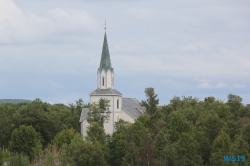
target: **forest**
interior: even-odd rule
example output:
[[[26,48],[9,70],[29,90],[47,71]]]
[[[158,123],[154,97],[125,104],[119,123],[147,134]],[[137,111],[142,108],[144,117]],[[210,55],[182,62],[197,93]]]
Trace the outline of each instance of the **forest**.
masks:
[[[207,96],[204,100],[200,100],[191,96],[187,97],[183,96],[182,97],[174,96],[167,105],[160,106],[158,97],[153,88],[145,88],[145,100],[141,101],[141,105],[146,108],[146,112],[138,117],[133,124],[122,120],[115,123],[115,132],[111,135],[106,134],[102,124],[109,120],[109,116],[103,114],[103,110],[107,110],[108,105],[108,101],[101,101],[95,104],[84,103],[82,99],[77,100],[76,103],[67,105],[63,104],[50,104],[39,99],[36,99],[31,102],[14,103],[6,103],[0,104],[0,165],[15,166],[129,166],[237,166],[239,165],[250,166],[250,104],[243,104],[241,97],[233,94],[229,94],[226,101],[219,100],[212,96]],[[89,108],[90,112],[87,120],[90,124],[85,139],[80,134],[80,125],[79,120],[82,108]]]

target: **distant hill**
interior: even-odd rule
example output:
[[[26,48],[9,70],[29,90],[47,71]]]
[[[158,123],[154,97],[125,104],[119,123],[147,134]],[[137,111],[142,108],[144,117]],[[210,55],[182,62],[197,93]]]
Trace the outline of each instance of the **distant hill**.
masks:
[[[15,103],[13,104],[24,102],[29,102],[27,103],[33,102],[31,100],[21,99],[0,99],[0,104],[5,103]]]

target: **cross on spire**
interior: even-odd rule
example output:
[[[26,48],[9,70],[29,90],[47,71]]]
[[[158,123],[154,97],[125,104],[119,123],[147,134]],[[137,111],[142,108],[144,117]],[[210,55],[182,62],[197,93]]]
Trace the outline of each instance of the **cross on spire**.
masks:
[[[106,28],[107,30],[106,25],[106,19],[105,22],[105,27],[104,28],[106,33]]]

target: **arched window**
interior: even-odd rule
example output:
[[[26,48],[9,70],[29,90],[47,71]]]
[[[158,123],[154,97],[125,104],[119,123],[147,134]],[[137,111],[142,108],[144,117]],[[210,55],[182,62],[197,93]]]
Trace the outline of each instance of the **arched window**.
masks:
[[[104,86],[104,77],[102,77],[102,86]]]
[[[119,99],[117,99],[117,109],[119,109]]]

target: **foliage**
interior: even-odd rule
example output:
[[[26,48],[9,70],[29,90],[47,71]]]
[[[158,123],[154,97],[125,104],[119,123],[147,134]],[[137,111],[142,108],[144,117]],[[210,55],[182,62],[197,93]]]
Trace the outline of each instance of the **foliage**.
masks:
[[[93,143],[97,141],[103,144],[104,142],[105,144],[106,136],[106,135],[103,127],[99,124],[95,122],[93,122],[89,127],[87,131],[87,135],[86,140],[87,140]]]
[[[152,164],[153,162],[153,155],[152,138],[150,137],[149,130],[143,126],[141,122],[137,120],[136,122],[130,125],[125,125],[120,127],[113,135],[109,143],[110,155],[110,161],[111,165],[138,165],[148,163]]]
[[[0,151],[0,166],[1,166],[3,162],[4,154],[1,148]]]
[[[175,111],[171,113],[168,118],[168,133],[170,136],[170,140],[173,141],[177,141],[182,133],[185,132],[192,132],[193,129],[192,124],[191,122],[187,121],[187,120],[184,115],[177,111]]]
[[[32,126],[35,130],[35,131],[40,133],[42,140],[43,147],[45,147],[50,143],[57,133],[64,129],[68,129],[73,128],[76,132],[80,132],[79,117],[80,117],[81,109],[84,107],[89,107],[89,105],[83,105],[82,99],[77,100],[75,105],[71,103],[70,107],[63,104],[56,104],[52,105],[42,101],[40,99],[36,99],[29,103],[20,103],[16,104],[8,103],[0,104],[0,127],[1,125],[0,132],[0,146],[6,148],[8,147],[8,143],[11,137],[12,132],[21,125]]]
[[[54,144],[58,147],[60,147],[64,144],[70,144],[72,139],[77,135],[78,135],[75,130],[71,128],[71,129],[62,130],[61,132],[60,132],[55,136],[53,141],[51,142]]]
[[[109,107],[110,107],[109,103],[110,101],[105,99],[101,99],[103,100],[100,100],[98,104],[96,103],[94,103],[90,104],[89,109],[87,121],[91,124],[91,123],[95,122],[101,125],[102,127],[104,123],[109,121],[110,116],[110,112]]]
[[[42,151],[42,145],[40,141],[41,141],[40,134],[36,132],[32,126],[28,126],[22,125],[20,127],[14,130],[9,143],[9,147],[12,152],[21,153],[22,153],[30,157],[30,158]]]
[[[141,104],[146,108],[146,113],[139,116],[137,120],[132,124],[121,119],[114,124],[115,132],[111,135],[107,135],[104,130],[103,123],[109,121],[109,101],[103,99],[98,103],[84,105],[82,99],[77,100],[75,104],[71,104],[67,106],[63,104],[50,104],[37,99],[29,103],[20,103],[16,104],[8,103],[0,104],[0,143],[1,147],[6,148],[17,153],[11,155],[9,164],[14,163],[29,165],[29,158],[33,159],[31,163],[34,166],[60,165],[64,166],[97,165],[123,166],[134,165],[155,165],[159,166],[192,165],[237,165],[238,163],[229,163],[223,161],[223,155],[245,155],[247,160],[244,164],[249,165],[250,153],[250,105],[244,105],[240,96],[229,94],[226,102],[216,99],[212,96],[206,97],[203,101],[191,96],[173,97],[168,105],[158,106],[159,100],[153,88],[145,88],[146,98]],[[80,130],[79,119],[83,107],[90,109],[88,121],[90,125],[87,132],[87,137],[83,138],[79,133]],[[37,145],[31,149],[32,144]],[[43,152],[42,149],[41,142],[43,145]],[[6,156],[4,160],[9,159]]]
[[[114,129],[115,127],[115,131],[117,131],[117,132],[121,130],[121,128],[126,127],[128,127],[131,123],[128,122],[123,120],[124,119],[119,119],[119,121],[115,122]],[[141,115],[140,117],[142,117]]]
[[[29,157],[23,154],[21,154],[13,153],[10,158],[11,159],[7,162],[7,166],[29,166],[30,164]]]
[[[86,141],[83,140],[81,136],[76,136],[71,142],[65,149],[66,150],[69,155],[70,153],[71,159],[70,158],[72,165],[77,166],[87,165],[90,166],[103,165],[103,166],[107,165],[107,163],[104,157],[104,152],[102,151],[102,147],[100,143],[98,142],[93,143]]]
[[[58,149],[57,146],[51,145],[49,145],[44,151],[35,157],[32,162],[32,166],[69,166],[69,163],[67,161],[67,157],[63,151],[62,149]]]
[[[166,152],[166,148],[169,142],[168,135],[164,134],[164,132],[160,131],[156,136],[154,141],[153,144],[155,152],[154,154],[155,162],[156,165],[167,165],[168,161],[167,160]]]
[[[231,154],[230,153],[230,149],[231,141],[229,135],[227,134],[223,131],[221,131],[221,132],[216,138],[214,141],[212,149],[212,153],[210,159],[211,166],[212,165],[224,165],[225,163],[224,158],[223,160],[222,156]],[[233,155],[235,155],[234,153]],[[238,155],[237,153],[236,155]]]
[[[250,123],[249,123],[245,125],[242,130],[242,137],[250,146]]]
[[[174,145],[175,150],[174,157],[174,161],[175,165],[187,166],[191,165],[194,166],[198,166],[202,165],[202,159],[199,153],[199,145],[192,135],[192,133],[186,133],[184,132],[180,134],[179,139]]]
[[[146,109],[146,113],[150,115],[154,115],[157,109],[157,105],[159,104],[159,99],[157,99],[157,94],[155,94],[154,89],[155,88],[148,87],[150,88],[145,88],[145,92],[147,99],[146,101],[141,101],[141,105],[145,107]]]

